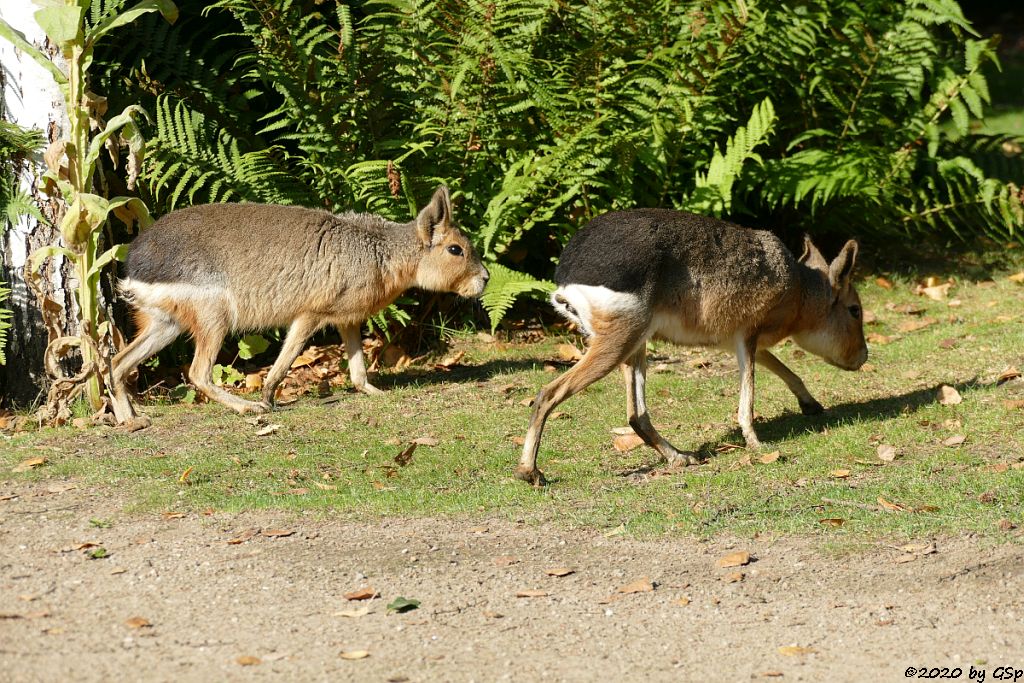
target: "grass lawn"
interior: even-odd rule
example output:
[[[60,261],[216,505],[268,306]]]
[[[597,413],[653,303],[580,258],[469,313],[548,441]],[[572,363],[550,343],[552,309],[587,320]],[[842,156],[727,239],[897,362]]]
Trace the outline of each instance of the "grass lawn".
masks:
[[[787,344],[777,350],[828,410],[822,416],[804,417],[780,380],[759,370],[756,405],[762,454],[729,446],[743,443],[734,419],[739,385],[732,357],[715,352],[652,344],[647,398],[655,424],[677,447],[700,451],[705,462],[698,466],[673,470],[657,464],[654,451],[643,446],[622,454],[613,447],[613,428],[625,425],[624,385],[617,372],[560,406],[565,415],[549,422],[538,460],[551,485],[535,490],[511,477],[531,409],[524,404],[550,379],[559,344],[579,341],[550,335],[485,342],[469,334],[454,345],[466,355],[449,373],[425,365],[379,376],[377,385],[389,391],[378,398],[338,390],[326,400],[307,396],[267,417],[273,433],[214,404],[153,404],[145,406],[154,426],[132,434],[109,428],[52,428],[0,435],[0,482],[71,478],[127,500],[139,511],[238,510],[269,507],[363,519],[381,516],[503,517],[644,536],[677,533],[704,537],[722,533],[746,535],[769,531],[819,534],[854,543],[884,534],[906,537],[971,531],[996,538],[1016,536],[1024,518],[1024,379],[997,380],[1009,367],[1024,368],[1024,286],[1008,279],[1019,268],[988,270],[981,264],[959,263],[954,285],[940,302],[913,293],[913,280],[890,275],[887,290],[870,275],[859,285],[865,306],[875,320],[866,326],[872,352],[867,366],[854,374],[837,370]],[[409,464],[399,467],[395,459],[413,439],[434,439],[414,450]],[[936,393],[941,384],[956,388],[963,402],[944,406]],[[11,471],[26,459],[43,456],[47,463],[25,472]],[[889,463],[878,458],[879,446],[892,446],[897,457]],[[779,459],[762,464],[762,455],[775,451]]]

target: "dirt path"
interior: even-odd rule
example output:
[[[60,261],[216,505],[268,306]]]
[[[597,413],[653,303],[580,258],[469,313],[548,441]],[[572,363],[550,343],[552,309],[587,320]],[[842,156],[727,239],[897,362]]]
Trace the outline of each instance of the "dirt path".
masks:
[[[969,537],[921,541],[914,554],[879,542],[856,554],[831,552],[818,541],[790,537],[704,543],[680,538],[645,542],[615,536],[525,526],[504,521],[472,522],[420,519],[357,524],[287,514],[135,515],[123,512],[114,491],[90,491],[54,482],[0,486],[0,678],[10,681],[128,680],[193,681],[268,679],[382,681],[582,681],[593,680],[722,681],[773,678],[816,681],[904,680],[907,668],[961,667],[960,680],[969,680],[971,666],[995,679],[998,667],[1024,668],[1024,567],[1020,545],[993,546]],[[741,549],[757,559],[745,567],[718,568],[715,560]],[[399,595],[421,601],[419,610],[388,615],[386,605]],[[619,594],[618,589],[645,577],[654,583],[653,591]],[[382,597],[350,602],[343,595],[369,585]],[[88,541],[107,549],[107,558],[89,559],[90,548],[72,549]],[[576,570],[565,577],[549,577],[545,571],[560,566]],[[369,651],[364,659],[345,660],[340,652]],[[802,654],[783,654],[785,645],[810,649]],[[515,597],[523,589],[548,593],[538,597]],[[113,523],[106,529],[91,525],[91,518]],[[137,616],[151,626],[128,625]]]

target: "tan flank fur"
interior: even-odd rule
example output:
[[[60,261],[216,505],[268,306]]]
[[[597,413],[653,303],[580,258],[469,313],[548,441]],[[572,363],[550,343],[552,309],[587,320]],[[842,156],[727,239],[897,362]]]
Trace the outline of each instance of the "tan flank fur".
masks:
[[[125,379],[140,363],[162,349],[183,332],[192,335],[197,349],[189,371],[190,380],[207,396],[241,413],[269,411],[275,391],[310,336],[328,323],[339,328],[349,360],[350,377],[357,390],[379,393],[367,380],[359,330],[366,319],[394,301],[404,291],[413,287],[479,297],[489,276],[469,242],[453,224],[448,189],[440,187],[414,221],[402,225],[369,214],[337,214],[305,208],[255,204],[224,204],[197,206],[168,213],[132,243],[127,260],[128,277],[120,283],[134,310],[138,337],[113,359],[114,409],[119,422],[135,416],[125,388]],[[281,352],[264,382],[260,403],[243,400],[214,385],[211,375],[217,353],[228,333],[274,327],[289,327]]]
[[[805,415],[823,411],[798,376],[767,350],[787,337],[835,366],[848,370],[858,369],[867,359],[859,296],[850,281],[858,249],[855,241],[849,241],[830,264],[807,238],[803,256],[797,260],[772,233],[744,228],[704,216],[662,209],[644,209],[605,214],[581,229],[566,246],[555,274],[558,287],[551,297],[554,307],[589,336],[588,351],[575,366],[542,389],[535,402],[516,477],[539,486],[545,482],[536,460],[545,421],[556,406],[621,365],[626,384],[628,421],[634,431],[666,461],[698,462],[694,454],[679,451],[653,428],[645,398],[646,342],[653,337],[684,345],[718,347],[736,354],[740,373],[739,422],[748,448],[761,447],[753,426],[754,362],[780,377],[796,397]]]

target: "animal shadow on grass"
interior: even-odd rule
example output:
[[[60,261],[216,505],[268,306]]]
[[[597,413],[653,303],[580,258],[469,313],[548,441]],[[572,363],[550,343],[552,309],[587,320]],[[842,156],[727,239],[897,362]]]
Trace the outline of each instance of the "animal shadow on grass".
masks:
[[[772,450],[771,444],[811,431],[818,432],[867,419],[887,418],[914,413],[924,406],[938,402],[938,391],[941,383],[932,386],[900,394],[861,401],[852,401],[835,404],[826,408],[824,413],[814,416],[805,416],[788,410],[780,415],[757,421],[757,428],[765,443],[765,450]],[[705,462],[720,454],[717,449],[724,443],[743,443],[742,431],[736,426],[719,439],[705,442],[695,449],[700,461]],[[660,463],[642,465],[619,472],[621,476],[635,478],[650,474],[665,466]],[[950,385],[962,393],[967,389],[985,386],[973,379]]]

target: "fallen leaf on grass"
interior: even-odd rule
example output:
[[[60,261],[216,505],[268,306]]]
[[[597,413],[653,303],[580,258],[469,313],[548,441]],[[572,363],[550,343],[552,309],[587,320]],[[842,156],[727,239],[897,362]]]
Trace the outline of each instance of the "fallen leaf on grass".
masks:
[[[898,456],[898,455],[894,446],[886,444],[878,445],[877,452],[877,457],[884,462],[893,462]]]
[[[549,576],[556,577],[562,577],[570,575],[575,573],[575,569],[567,567],[558,567],[556,568],[550,568],[545,570],[545,574]]]
[[[848,478],[851,474],[851,470],[847,469],[837,469],[830,472],[831,477],[842,479],[843,478]]]
[[[941,301],[947,298],[949,290],[953,285],[953,283],[947,282],[947,283],[921,287],[920,285],[915,289],[915,293],[925,296],[936,301]]]
[[[887,290],[893,290],[893,283],[885,277],[880,276],[876,278],[875,283],[880,287]]]
[[[907,511],[906,507],[897,503],[891,502],[880,496],[877,499],[878,504],[883,508],[889,511],[900,512]]]
[[[750,553],[746,551],[739,551],[737,552],[731,553],[720,558],[716,561],[716,565],[720,568],[725,568],[749,565],[750,559]]]
[[[475,526],[467,528],[467,532],[477,534],[481,534],[486,533],[490,530],[488,526]]]
[[[166,520],[179,519],[186,517],[186,513],[182,512],[162,512],[162,518]]]
[[[644,443],[643,439],[639,435],[633,434],[617,435],[613,440],[613,445],[616,450],[623,453],[633,450]]]
[[[353,601],[358,601],[371,599],[379,595],[377,591],[369,586],[367,586],[345,594],[343,596],[346,600]]]
[[[445,371],[449,371],[454,366],[458,365],[465,355],[465,351],[459,351],[446,357],[434,366],[437,369]]]
[[[147,619],[140,616],[136,616],[128,619],[124,623],[129,627],[135,629],[148,628],[152,627],[152,623]]]
[[[772,451],[774,452],[767,453],[761,456],[758,460],[763,464],[769,464],[778,461],[780,457],[780,451]]]
[[[181,474],[178,478],[179,483],[187,483],[189,477],[193,471],[193,467],[187,467]]]
[[[548,592],[542,590],[536,589],[525,589],[516,592],[515,596],[518,598],[524,598],[543,597],[548,596]]]
[[[280,529],[270,529],[262,532],[263,536],[271,538],[278,538],[287,537],[292,535],[296,532],[294,530]]]
[[[256,432],[255,435],[258,437],[268,436],[277,432],[280,430],[281,426],[280,424],[269,424]]]
[[[635,434],[634,430],[628,426],[622,427],[616,427],[611,429],[611,433],[617,435],[628,435]]]
[[[904,333],[911,333],[930,326],[937,323],[937,319],[929,317],[925,317],[917,320],[905,320],[896,326],[897,331]]]
[[[1009,280],[1018,284],[1024,284],[1024,270],[1015,274],[1008,276]]]
[[[582,358],[582,354],[574,345],[563,343],[558,346],[557,350],[559,358],[564,361],[577,361]]]
[[[1024,400],[1003,400],[1004,407],[1010,410],[1019,410],[1024,409]]]
[[[413,444],[422,446],[433,447],[439,445],[440,441],[433,437],[425,436],[423,437],[419,437],[413,440]]]
[[[523,437],[519,436],[515,436],[511,438],[511,441],[518,446],[522,446],[525,444],[525,440]]]
[[[259,657],[248,655],[244,655],[236,658],[236,663],[242,666],[250,666],[257,665],[261,663],[261,659]]]
[[[722,580],[728,583],[734,583],[743,581],[746,575],[742,572],[733,572],[723,577]]]
[[[1005,370],[997,377],[996,384],[1000,385],[1008,381],[1021,377],[1023,373],[1014,366],[1011,366]]]
[[[793,646],[782,646],[777,649],[779,653],[786,656],[800,656],[810,654],[815,652],[814,648],[798,646]]]
[[[954,435],[942,441],[942,445],[949,447],[956,447],[962,445],[966,441],[966,437],[963,435]]]
[[[819,523],[825,526],[837,528],[843,526],[845,523],[845,519],[839,518],[824,518],[819,520]]]
[[[18,473],[26,472],[43,465],[49,461],[46,457],[39,456],[26,459],[17,465],[11,468],[11,472]]]
[[[911,554],[904,554],[906,555],[901,555],[894,558],[893,563],[900,564],[912,562],[916,560],[918,556]]]
[[[1002,531],[1009,531],[1015,529],[1016,525],[1008,519],[1002,517],[997,524],[998,528]]]
[[[339,654],[339,657],[346,660],[359,660],[364,659],[370,656],[369,652],[365,650],[355,650],[351,651],[344,651]]]
[[[617,593],[627,594],[631,594],[649,592],[653,591],[655,587],[648,577],[644,576],[630,583],[623,585],[617,589]]]
[[[411,443],[394,458],[394,461],[401,467],[407,466],[411,462],[413,454],[416,449],[418,444],[415,441]]]
[[[889,336],[877,333],[869,333],[866,337],[866,341],[871,344],[880,345],[886,345],[899,338],[895,336]]]
[[[962,396],[955,388],[948,385],[941,385],[937,391],[937,400],[942,405],[957,405],[963,402]]]

